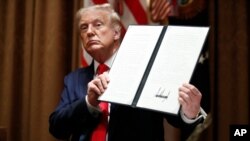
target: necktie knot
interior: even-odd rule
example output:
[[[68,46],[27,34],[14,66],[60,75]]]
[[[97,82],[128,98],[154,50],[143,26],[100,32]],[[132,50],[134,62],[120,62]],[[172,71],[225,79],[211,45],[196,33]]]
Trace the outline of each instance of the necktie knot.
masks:
[[[97,74],[99,75],[103,73],[108,70],[109,70],[109,67],[107,65],[103,64],[99,64],[98,68],[97,69]]]

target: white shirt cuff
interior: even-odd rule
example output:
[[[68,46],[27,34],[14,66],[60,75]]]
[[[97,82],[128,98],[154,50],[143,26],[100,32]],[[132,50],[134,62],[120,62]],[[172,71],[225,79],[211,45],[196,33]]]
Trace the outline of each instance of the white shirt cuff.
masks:
[[[89,112],[95,117],[99,117],[98,116],[101,112],[101,110],[99,106],[96,107],[91,105],[88,100],[87,95],[85,98]]]
[[[180,114],[182,119],[185,123],[190,124],[194,123],[201,118],[204,118],[205,119],[207,115],[203,109],[201,107],[199,114],[199,116],[195,117],[197,118],[191,119],[187,118],[182,110],[180,110]]]

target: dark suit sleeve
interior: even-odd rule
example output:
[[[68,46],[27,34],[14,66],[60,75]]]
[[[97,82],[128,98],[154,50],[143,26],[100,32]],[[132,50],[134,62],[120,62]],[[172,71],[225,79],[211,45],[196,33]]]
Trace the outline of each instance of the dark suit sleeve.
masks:
[[[204,118],[202,117],[198,118],[195,122],[191,123],[188,123],[184,122],[184,121],[181,116],[180,113],[180,111],[178,115],[170,115],[166,114],[165,117],[165,118],[169,123],[175,127],[180,128],[195,128],[198,124],[203,122],[204,120]]]
[[[191,123],[188,123],[184,122],[182,118],[181,119],[180,111],[178,115],[165,115],[165,119],[173,126],[177,128],[179,128],[185,131],[186,131],[182,138],[187,138],[193,131],[198,124],[203,123],[204,119],[203,117],[199,117],[195,122],[190,124]]]
[[[88,136],[88,133],[92,130],[99,120],[98,118],[94,118],[90,113],[87,107],[85,99],[86,93],[86,88],[88,81],[89,80],[83,81],[79,81],[79,78],[84,79],[79,76],[79,73],[71,73],[71,74],[65,77],[64,84],[64,88],[61,97],[60,103],[58,107],[56,109],[50,116],[49,121],[50,125],[49,130],[52,135],[59,139],[66,139],[70,138],[71,135],[78,135],[82,134]]]

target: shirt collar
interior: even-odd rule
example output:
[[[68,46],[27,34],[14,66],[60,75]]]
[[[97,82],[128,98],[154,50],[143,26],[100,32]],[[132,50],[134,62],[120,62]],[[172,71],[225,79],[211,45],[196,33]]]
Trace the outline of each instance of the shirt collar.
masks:
[[[106,61],[105,62],[104,64],[108,66],[110,69],[115,58],[117,52],[115,53]],[[94,70],[96,74],[97,67],[98,67],[100,63],[95,60],[94,61]]]

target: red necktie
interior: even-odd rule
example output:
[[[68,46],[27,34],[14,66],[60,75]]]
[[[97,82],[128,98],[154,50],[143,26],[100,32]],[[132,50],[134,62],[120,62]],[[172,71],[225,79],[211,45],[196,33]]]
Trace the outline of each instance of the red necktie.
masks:
[[[99,105],[102,112],[101,119],[100,123],[97,126],[93,131],[91,138],[91,141],[106,141],[106,135],[108,123],[108,103],[106,102],[100,102]],[[97,69],[97,74],[99,75],[108,70],[109,70],[109,67],[104,64],[100,64]]]
[[[104,72],[109,70],[109,67],[107,65],[103,64],[99,64],[99,66],[98,66],[96,74],[100,75],[100,74],[104,73]]]

